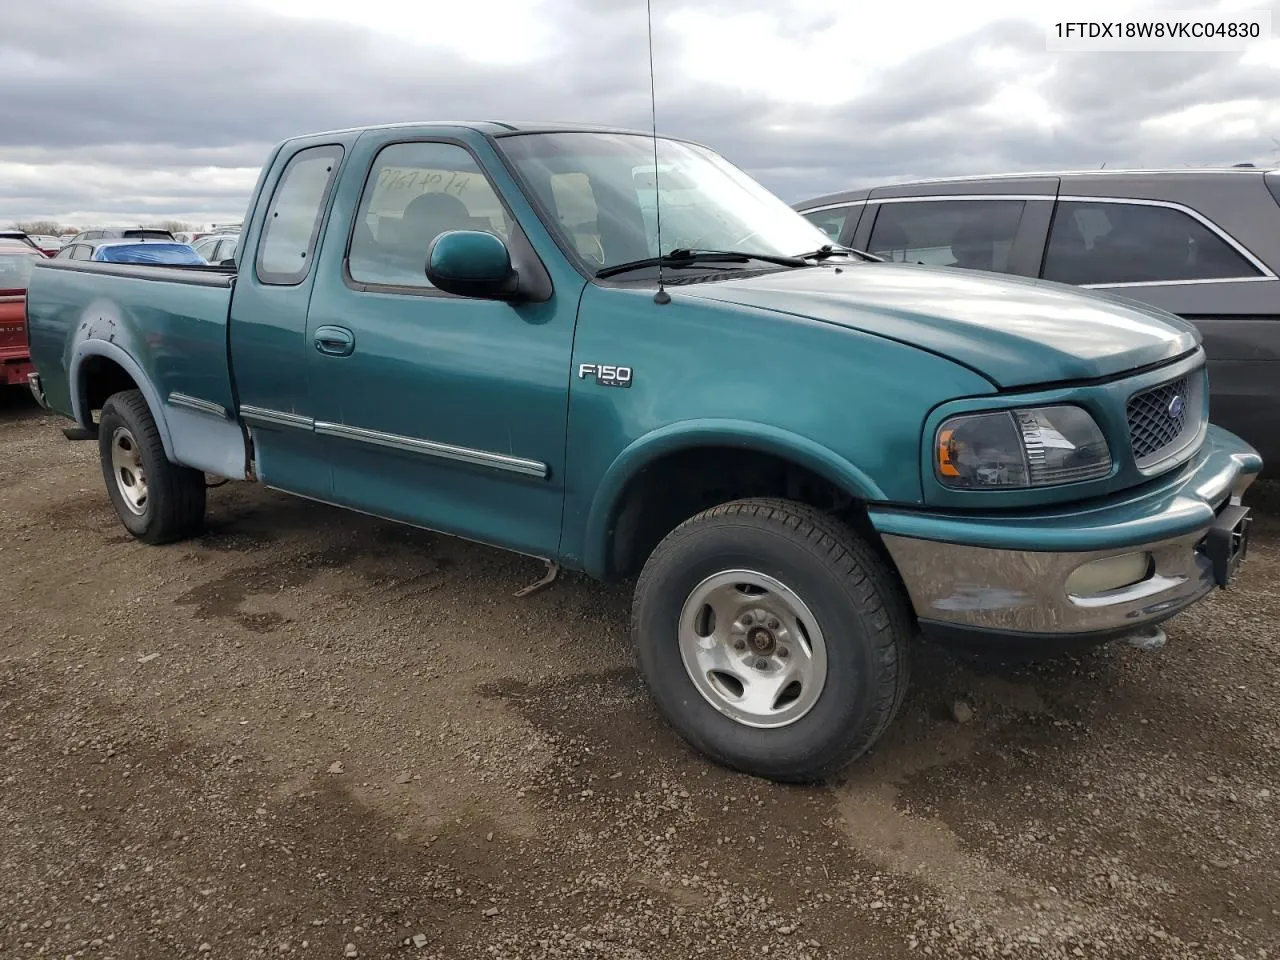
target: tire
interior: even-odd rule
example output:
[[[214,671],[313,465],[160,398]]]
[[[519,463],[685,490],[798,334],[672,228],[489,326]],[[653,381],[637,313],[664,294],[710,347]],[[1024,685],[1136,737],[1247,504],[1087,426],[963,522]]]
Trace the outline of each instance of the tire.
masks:
[[[893,569],[852,529],[820,511],[785,500],[749,499],[716,506],[686,521],[665,537],[647,560],[636,586],[632,618],[632,640],[639,669],[661,714],[688,743],[723,766],[774,781],[800,783],[825,781],[870,749],[899,710],[907,686],[909,642],[915,631],[910,607]],[[706,617],[706,610],[717,605],[730,622]],[[791,675],[808,678],[779,687]]]
[[[101,464],[108,493],[122,523],[135,538],[150,544],[163,544],[187,538],[199,532],[203,525],[206,506],[205,478],[203,472],[173,463],[167,459],[157,426],[140,391],[130,390],[114,394],[105,402],[100,419],[98,435]]]

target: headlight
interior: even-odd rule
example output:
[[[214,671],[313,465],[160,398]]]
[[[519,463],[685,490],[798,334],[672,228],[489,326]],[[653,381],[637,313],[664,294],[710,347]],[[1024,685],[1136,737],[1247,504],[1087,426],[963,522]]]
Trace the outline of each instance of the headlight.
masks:
[[[935,472],[942,485],[957,489],[1004,489],[1049,486],[1095,479],[1107,476],[1111,469],[1111,458],[1105,438],[1090,414],[1078,406],[1060,405],[995,412],[960,415],[947,419],[938,429],[935,445]]]

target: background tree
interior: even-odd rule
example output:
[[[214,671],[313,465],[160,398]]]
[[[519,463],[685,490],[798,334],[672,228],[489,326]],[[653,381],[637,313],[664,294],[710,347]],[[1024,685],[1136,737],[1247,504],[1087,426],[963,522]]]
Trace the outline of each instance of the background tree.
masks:
[[[40,220],[29,220],[15,223],[12,228],[20,230],[30,235],[40,235],[57,236],[69,229],[61,226],[56,221]]]

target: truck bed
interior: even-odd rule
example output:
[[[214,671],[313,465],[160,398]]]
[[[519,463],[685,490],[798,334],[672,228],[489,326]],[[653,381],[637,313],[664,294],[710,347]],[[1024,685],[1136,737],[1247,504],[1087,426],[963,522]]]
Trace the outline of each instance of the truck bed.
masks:
[[[126,375],[144,394],[160,428],[172,460],[224,475],[242,475],[244,468],[243,446],[228,450],[226,426],[239,430],[228,360],[228,320],[235,270],[223,267],[188,267],[47,260],[33,269],[28,294],[28,330],[32,360],[39,373],[47,405],[91,429],[94,413],[105,399],[102,383],[118,388],[119,378]],[[214,452],[207,431],[220,420],[223,424],[220,452]]]

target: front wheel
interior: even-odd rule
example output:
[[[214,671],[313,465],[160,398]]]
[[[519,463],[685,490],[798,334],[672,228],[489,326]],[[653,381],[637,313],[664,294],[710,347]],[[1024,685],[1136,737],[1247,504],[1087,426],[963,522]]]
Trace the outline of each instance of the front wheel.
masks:
[[[167,543],[194,535],[202,527],[206,506],[205,475],[200,471],[176,464],[167,459],[159,432],[141,391],[129,390],[112,395],[104,404],[99,423],[99,449],[105,483],[116,511],[125,527],[138,539],[151,544]]]
[[[910,609],[890,566],[850,528],[817,510],[784,500],[754,499],[723,504],[689,519],[666,537],[649,557],[636,587],[631,631],[641,672],[661,713],[682,737],[716,761],[738,770],[786,783],[825,780],[868,750],[895,716],[907,686]]]

